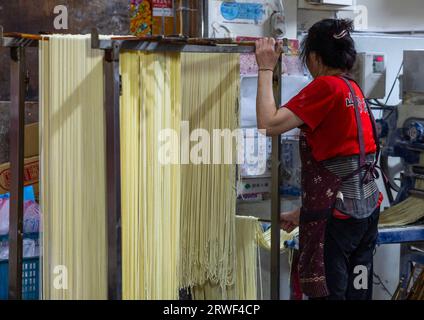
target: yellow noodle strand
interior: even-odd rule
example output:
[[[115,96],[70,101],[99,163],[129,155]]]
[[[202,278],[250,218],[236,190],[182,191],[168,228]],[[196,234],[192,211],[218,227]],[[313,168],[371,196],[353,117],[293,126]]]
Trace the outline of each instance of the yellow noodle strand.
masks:
[[[257,300],[257,266],[258,268],[257,232],[259,223],[257,218],[245,217],[236,217],[236,232],[237,268],[235,286],[235,298],[238,300]]]
[[[162,165],[158,157],[161,145],[158,138],[162,129],[173,129],[178,135],[181,121],[180,54],[157,54],[127,51],[120,56],[123,94],[121,98],[121,146],[122,212],[122,243],[123,299],[177,299],[179,290],[180,191],[180,170],[177,164]]]
[[[105,146],[103,100],[103,53],[99,50],[92,50],[89,36],[56,36],[49,36],[50,41],[40,41],[40,109],[41,173],[40,177],[41,191],[40,203],[43,214],[43,250],[42,254],[43,278],[43,299],[106,299],[107,295],[106,228],[105,167]]]
[[[251,217],[236,217],[236,261],[235,280],[233,284],[224,288],[218,284],[209,280],[202,285],[192,287],[193,298],[197,300],[221,300],[225,299],[240,300],[257,300],[257,295],[258,291],[257,284],[258,276],[257,272],[258,264],[258,233],[259,223],[257,218]]]
[[[261,247],[267,250],[271,250],[271,228],[264,232],[259,224],[258,231],[258,241]],[[287,249],[284,245],[286,241],[288,241],[292,240],[297,237],[299,233],[299,229],[297,228],[290,233],[288,233],[282,230],[280,232],[280,251],[283,252],[287,251]]]
[[[409,198],[395,206],[383,211],[380,217],[379,226],[382,227],[388,227],[405,226],[416,222],[424,218],[424,198],[412,195]],[[424,190],[424,179],[416,179],[415,188],[419,190]],[[424,166],[424,153],[420,160],[420,166]]]
[[[201,128],[212,134],[213,129],[237,129],[239,84],[239,54],[173,54],[124,52],[121,56],[121,70],[123,82],[123,93],[121,103],[122,219],[123,245],[123,285],[124,297],[128,299],[177,299],[178,288],[190,287],[212,281],[224,289],[234,283],[235,257],[235,161],[228,165],[194,164],[167,166],[160,165],[156,159],[159,149],[158,135],[161,129],[173,129],[180,135],[181,120],[189,121],[190,130]],[[187,147],[189,151],[196,143],[190,143]],[[186,149],[181,147],[182,159]],[[210,155],[208,150],[204,156]]]
[[[235,154],[233,147],[232,164],[186,164],[182,166],[181,205],[181,286],[186,287],[201,286],[210,281],[213,285],[217,284],[222,292],[223,298],[226,298],[226,288],[234,284],[235,262],[235,205],[236,201],[235,182],[236,177]],[[238,103],[240,75],[238,54],[203,54],[185,53],[182,57],[182,119],[189,122],[190,130],[205,129],[211,137],[214,129],[228,129],[232,131],[238,127]],[[212,154],[207,151],[201,155],[212,163]],[[224,156],[225,146],[223,143],[219,149]],[[192,153],[197,143],[190,143]]]
[[[236,280],[235,185],[235,151],[232,157],[232,164],[216,165],[209,164],[163,165],[159,163],[158,156],[161,146],[158,137],[162,129],[172,129],[179,134],[181,120],[188,120],[191,129],[203,128],[212,136],[213,129],[237,129],[238,116],[239,74],[239,56],[235,54],[154,54],[124,51],[121,56],[121,72],[123,80],[123,94],[121,99],[122,243],[123,293],[125,299],[176,299],[179,288],[212,283],[220,288],[223,300],[229,296]],[[50,41],[42,44],[40,48],[41,113],[42,207],[44,213],[43,260],[43,296],[47,299],[106,299],[105,169],[102,53],[91,49],[89,38],[84,36],[52,36]],[[67,290],[57,289],[55,273],[57,265],[67,268]],[[221,144],[221,154],[227,153],[226,144]],[[211,160],[208,150],[204,155]]]

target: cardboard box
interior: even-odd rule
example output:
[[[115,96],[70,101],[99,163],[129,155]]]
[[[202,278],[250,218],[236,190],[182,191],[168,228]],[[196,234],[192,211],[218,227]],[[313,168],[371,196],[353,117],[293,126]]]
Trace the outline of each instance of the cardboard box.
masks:
[[[34,156],[36,157],[26,158],[24,162],[24,185],[27,186],[31,185],[34,186],[34,190],[37,200],[39,197],[39,171],[40,173],[39,166],[39,156]],[[10,163],[7,163],[0,165],[0,194],[4,194],[10,192],[11,176],[10,167]]]
[[[39,191],[39,123],[33,123],[25,126],[24,147],[24,185],[27,186],[31,185],[34,187],[34,191],[36,195],[36,199],[38,199]],[[0,195],[10,192],[11,175],[10,168],[10,163],[8,162],[0,165]]]
[[[27,125],[25,126],[24,143],[24,157],[27,158],[31,158],[39,155],[39,124],[37,123],[32,123],[34,124]]]

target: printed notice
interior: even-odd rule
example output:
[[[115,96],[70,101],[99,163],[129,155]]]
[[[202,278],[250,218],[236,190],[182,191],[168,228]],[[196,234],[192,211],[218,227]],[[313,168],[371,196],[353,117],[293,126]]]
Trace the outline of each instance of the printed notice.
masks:
[[[172,0],[152,0],[153,14],[153,16],[158,17],[162,17],[162,16],[166,17],[170,17],[174,16],[174,13]]]

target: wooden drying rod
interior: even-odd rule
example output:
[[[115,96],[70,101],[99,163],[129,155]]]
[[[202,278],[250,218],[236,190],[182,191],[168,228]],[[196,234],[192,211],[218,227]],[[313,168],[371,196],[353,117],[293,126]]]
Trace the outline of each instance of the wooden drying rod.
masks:
[[[161,43],[181,44],[204,45],[214,46],[219,45],[227,45],[250,46],[255,46],[255,41],[236,41],[231,38],[222,38],[218,39],[214,38],[190,38],[182,36],[145,36],[141,37],[133,36],[118,36],[116,37],[112,37],[111,40],[132,41],[163,42]]]
[[[154,42],[163,44],[178,45],[212,46],[228,46],[255,47],[255,41],[238,41],[232,38],[190,38],[180,35],[173,35],[171,36],[145,36],[141,37],[135,36],[119,36],[111,37],[111,41],[135,41]],[[52,33],[28,34],[29,33],[12,32],[2,33],[0,27],[0,39],[5,38],[9,38],[32,41],[49,41],[49,37],[43,37]],[[93,29],[92,33],[98,40],[98,33],[96,29]],[[287,38],[282,40],[287,44]],[[285,51],[286,55],[288,53],[286,49]]]
[[[232,38],[192,38],[186,37],[182,35],[173,35],[169,36],[145,36],[141,37],[137,36],[120,36],[112,37],[111,40],[120,40],[139,41],[162,42],[172,42],[185,44],[202,45],[231,45],[246,46],[250,46],[254,47],[256,45],[255,41],[238,41]],[[288,46],[288,39],[282,39],[284,46]]]
[[[255,47],[255,41],[237,41],[232,38],[190,38],[180,35],[173,35],[171,36],[145,36],[141,37],[135,36],[120,36],[112,37],[111,40],[132,41],[160,42],[164,43],[177,44],[205,45],[213,46],[224,45],[229,45],[246,46]],[[43,37],[43,35],[47,35],[52,33],[28,34],[29,33],[12,32],[6,32],[2,34],[0,33],[0,37],[8,37],[13,38],[33,40],[40,41],[42,40],[49,41],[49,37]]]
[[[243,47],[255,47],[255,41],[236,41],[231,38],[213,39],[215,38],[189,38],[181,35],[163,36],[145,36],[141,37],[128,35],[129,36],[117,36],[109,38],[112,41],[125,42],[148,42],[157,43],[161,45],[185,45],[217,47],[223,46],[226,47],[236,46]],[[17,32],[7,32],[3,33],[0,25],[0,46],[2,46],[4,39],[9,39],[6,45],[11,47],[24,46],[35,46],[40,41],[49,41],[49,37],[43,37],[52,33],[47,33],[33,34]],[[99,35],[97,29],[93,29],[91,34],[93,43],[99,44]],[[99,45],[92,47],[95,48],[99,48]]]
[[[49,39],[37,34],[30,34],[15,32],[6,32],[8,33],[3,33],[3,37],[17,38],[22,39],[34,40],[39,41],[43,40],[48,41]]]

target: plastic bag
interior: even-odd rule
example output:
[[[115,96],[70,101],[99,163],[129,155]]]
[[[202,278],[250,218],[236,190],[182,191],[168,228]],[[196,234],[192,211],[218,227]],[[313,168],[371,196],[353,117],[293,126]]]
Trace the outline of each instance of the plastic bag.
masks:
[[[39,205],[35,201],[34,192],[32,186],[25,188],[24,197],[24,233],[36,233],[40,231],[40,214]],[[9,221],[10,199],[10,194],[0,195],[0,236],[9,234]]]
[[[7,198],[0,198],[0,235],[7,235],[9,231],[9,199]]]
[[[39,247],[34,239],[23,239],[23,257],[26,258],[31,258],[39,256]],[[1,242],[0,243],[0,260],[8,260],[9,258],[9,246],[8,241],[3,241]]]

